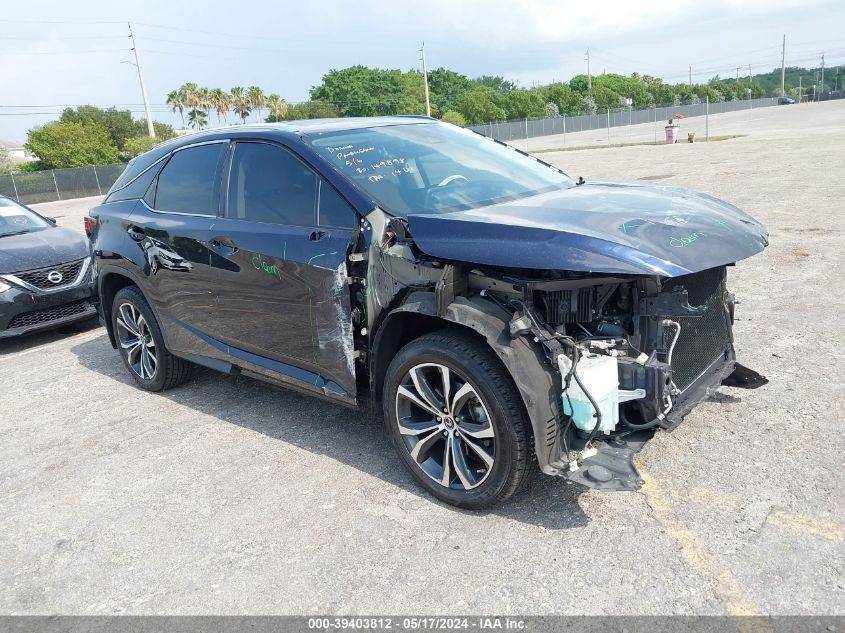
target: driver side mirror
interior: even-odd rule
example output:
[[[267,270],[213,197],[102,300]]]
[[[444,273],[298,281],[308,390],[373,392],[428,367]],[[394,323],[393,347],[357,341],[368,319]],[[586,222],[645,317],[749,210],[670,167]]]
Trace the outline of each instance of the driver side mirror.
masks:
[[[55,218],[51,217],[43,216],[46,221],[53,226],[55,226],[57,225],[57,221]]]

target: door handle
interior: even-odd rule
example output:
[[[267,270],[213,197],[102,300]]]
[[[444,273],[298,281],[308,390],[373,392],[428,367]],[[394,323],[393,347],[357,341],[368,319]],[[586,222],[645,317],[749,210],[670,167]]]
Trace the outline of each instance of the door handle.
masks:
[[[321,230],[313,230],[309,235],[309,241],[319,241],[328,236],[328,232]]]
[[[220,236],[210,239],[209,244],[210,248],[216,252],[223,255],[231,255],[238,251],[238,247],[234,241],[224,236]]]
[[[145,237],[143,230],[136,226],[130,225],[127,230],[127,233],[133,241],[139,242],[143,240]]]

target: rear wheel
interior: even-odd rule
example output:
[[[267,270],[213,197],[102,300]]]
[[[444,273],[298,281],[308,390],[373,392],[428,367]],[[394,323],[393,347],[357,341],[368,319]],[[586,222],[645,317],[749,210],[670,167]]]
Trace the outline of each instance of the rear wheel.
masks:
[[[513,380],[492,352],[460,332],[442,331],[416,339],[401,349],[389,367],[385,379],[384,406],[387,429],[403,461],[420,484],[439,499],[456,506],[477,509],[484,508],[507,499],[518,491],[530,477],[534,467],[530,427]]]
[[[127,368],[139,386],[148,391],[162,391],[176,386],[186,381],[190,376],[192,365],[188,362],[169,353],[165,347],[160,328],[151,309],[139,289],[133,285],[122,289],[115,295],[112,307],[112,326],[121,356]]]

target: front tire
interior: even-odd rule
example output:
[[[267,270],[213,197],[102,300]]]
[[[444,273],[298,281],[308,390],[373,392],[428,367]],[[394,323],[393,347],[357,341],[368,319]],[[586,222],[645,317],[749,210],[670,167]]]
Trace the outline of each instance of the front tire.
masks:
[[[166,349],[160,327],[149,305],[137,286],[129,286],[122,289],[115,295],[111,310],[112,325],[119,351],[126,367],[138,385],[146,390],[155,392],[167,390],[183,383],[190,377],[192,365],[186,361],[173,355]]]
[[[383,394],[385,425],[402,460],[419,483],[438,499],[462,508],[482,509],[510,498],[524,486],[534,471],[533,439],[521,399],[511,377],[492,352],[481,343],[460,332],[445,330],[415,339],[400,350],[387,369]]]

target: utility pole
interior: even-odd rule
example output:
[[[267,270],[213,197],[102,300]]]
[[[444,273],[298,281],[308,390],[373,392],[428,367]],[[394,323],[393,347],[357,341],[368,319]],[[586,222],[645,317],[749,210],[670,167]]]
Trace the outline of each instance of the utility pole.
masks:
[[[785,34],[783,35],[782,52],[782,58],[781,81],[781,96],[785,98]]]
[[[692,81],[691,64],[689,67],[689,86],[692,87]]]
[[[127,23],[129,28],[129,34],[132,44],[132,48],[135,58],[135,65],[137,69],[145,112],[147,124],[148,133],[151,138],[155,138],[155,132],[152,118],[148,99],[141,68],[138,51],[131,25],[131,23]]]
[[[799,105],[802,101],[802,81],[803,77],[799,75],[799,84],[798,101]]]
[[[749,74],[748,72],[749,83],[752,83],[752,68],[750,63],[748,66],[748,68]]]
[[[588,92],[591,92],[591,84],[590,61],[590,54],[589,47],[586,52],[587,69],[588,85]]]
[[[821,80],[819,90],[819,100],[821,100],[823,95],[824,87],[824,77],[825,63],[824,54],[822,54],[821,59]]]
[[[431,116],[430,101],[428,80],[427,71],[427,65],[424,41],[421,48],[424,77],[424,90],[425,94],[426,116]]]
[[[739,82],[739,73],[740,67],[736,67],[736,81]]]

